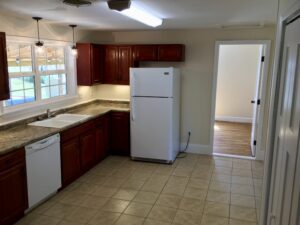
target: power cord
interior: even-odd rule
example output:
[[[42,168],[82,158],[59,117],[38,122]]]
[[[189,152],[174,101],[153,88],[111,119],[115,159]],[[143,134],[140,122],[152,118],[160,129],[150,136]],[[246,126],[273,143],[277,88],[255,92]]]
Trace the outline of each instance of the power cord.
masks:
[[[176,158],[185,158],[187,154],[186,152],[188,148],[190,140],[191,133],[189,130],[188,135],[188,137],[186,145],[184,149],[185,150],[180,151]]]

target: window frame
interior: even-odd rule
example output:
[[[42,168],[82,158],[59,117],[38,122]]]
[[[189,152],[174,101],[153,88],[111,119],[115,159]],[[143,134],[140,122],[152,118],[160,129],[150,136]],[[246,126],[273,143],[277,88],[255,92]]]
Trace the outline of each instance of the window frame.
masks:
[[[69,42],[49,40],[43,40],[45,47],[64,47],[64,56],[65,70],[59,70],[42,72],[38,70],[37,55],[35,52],[35,43],[36,39],[33,38],[23,37],[7,36],[7,45],[11,44],[28,45],[32,46],[31,54],[32,60],[32,72],[25,72],[15,73],[9,74],[9,79],[13,77],[19,77],[34,76],[35,84],[35,101],[16,105],[5,107],[4,104],[5,101],[0,102],[0,115],[8,114],[14,112],[26,109],[33,108],[37,108],[41,106],[49,104],[62,102],[77,98],[78,96],[77,90],[76,63],[76,56],[73,55],[70,47],[73,43]],[[46,99],[41,99],[41,90],[40,77],[44,75],[57,74],[62,74],[62,73],[66,74],[66,95],[57,96]]]

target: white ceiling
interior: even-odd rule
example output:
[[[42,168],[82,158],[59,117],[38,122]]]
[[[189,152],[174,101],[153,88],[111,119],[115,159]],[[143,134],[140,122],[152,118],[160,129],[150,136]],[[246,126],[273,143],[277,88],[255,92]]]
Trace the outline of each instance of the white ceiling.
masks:
[[[181,29],[211,27],[219,27],[225,25],[266,24],[274,24],[276,19],[277,5],[277,0],[131,0],[136,4],[157,16],[164,19],[164,24],[160,27],[155,29]],[[89,29],[106,30],[125,30],[154,29],[149,27],[108,9],[107,4],[105,0],[94,0],[91,6],[78,8],[70,6],[64,5],[61,0],[0,0],[0,11],[15,15],[17,14],[29,16],[39,16],[48,20],[52,23],[67,24],[74,23]]]

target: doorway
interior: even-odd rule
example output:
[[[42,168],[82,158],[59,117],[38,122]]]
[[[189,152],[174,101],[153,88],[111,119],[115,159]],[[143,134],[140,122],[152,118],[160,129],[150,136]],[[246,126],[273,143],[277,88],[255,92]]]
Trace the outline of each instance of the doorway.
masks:
[[[225,41],[216,43],[216,51],[213,96],[214,102],[212,112],[212,131],[211,140],[213,152],[216,155],[242,157],[259,158],[263,159],[261,152],[264,107],[267,76],[267,61],[269,57],[269,41]]]

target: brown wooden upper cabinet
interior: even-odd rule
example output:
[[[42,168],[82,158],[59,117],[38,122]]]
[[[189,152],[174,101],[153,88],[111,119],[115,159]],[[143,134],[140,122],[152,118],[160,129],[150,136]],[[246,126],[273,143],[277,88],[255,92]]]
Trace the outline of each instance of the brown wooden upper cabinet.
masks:
[[[132,50],[132,46],[128,45],[119,46],[115,45],[107,45],[105,48],[105,68],[104,83],[109,84],[123,84],[128,85],[129,83],[129,68],[133,66]]]
[[[158,59],[157,45],[135,45],[133,48],[133,57],[135,62],[142,61],[157,61]]]
[[[6,48],[6,39],[5,34],[4,32],[0,32],[0,100],[5,100],[10,98],[9,82],[8,71],[7,55]]]
[[[185,46],[180,44],[171,44],[167,45],[158,45],[158,61],[169,61],[180,62],[185,60]]]
[[[104,46],[102,45],[87,43],[77,43],[78,54],[77,61],[77,83],[78,85],[89,86],[103,82],[104,62]]]
[[[133,56],[135,64],[136,65],[138,65],[138,62],[147,61],[163,61],[176,62],[180,62],[185,60],[185,46],[181,44],[166,44],[164,45],[134,45],[133,50]]]

